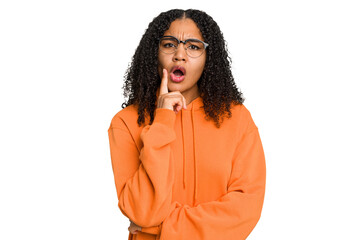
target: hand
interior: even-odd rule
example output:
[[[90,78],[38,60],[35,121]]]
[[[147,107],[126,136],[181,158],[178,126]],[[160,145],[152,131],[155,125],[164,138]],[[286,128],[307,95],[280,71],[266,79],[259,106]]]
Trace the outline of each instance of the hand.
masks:
[[[137,234],[139,230],[140,231],[142,230],[142,227],[139,226],[134,223],[130,220],[130,225],[128,229],[132,234]]]
[[[168,79],[168,74],[166,69],[163,69],[163,75],[160,87],[159,95],[157,101],[157,108],[164,108],[172,110],[176,113],[178,113],[182,108],[186,109],[186,100],[182,94],[181,95],[180,91],[168,92],[168,84],[167,86]]]

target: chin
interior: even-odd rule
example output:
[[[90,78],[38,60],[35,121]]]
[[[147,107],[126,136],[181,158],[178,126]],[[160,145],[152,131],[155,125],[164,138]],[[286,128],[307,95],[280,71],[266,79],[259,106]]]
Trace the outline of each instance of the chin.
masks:
[[[169,92],[179,91],[182,92],[183,90],[184,89],[179,86],[179,87],[168,86]]]

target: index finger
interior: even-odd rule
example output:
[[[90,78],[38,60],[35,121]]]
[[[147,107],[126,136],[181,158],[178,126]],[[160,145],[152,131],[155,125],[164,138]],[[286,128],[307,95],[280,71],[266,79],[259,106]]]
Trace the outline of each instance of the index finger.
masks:
[[[167,84],[168,80],[168,74],[166,69],[163,69],[163,74],[161,83],[160,88],[159,95],[161,95],[167,93],[168,93],[168,88]]]

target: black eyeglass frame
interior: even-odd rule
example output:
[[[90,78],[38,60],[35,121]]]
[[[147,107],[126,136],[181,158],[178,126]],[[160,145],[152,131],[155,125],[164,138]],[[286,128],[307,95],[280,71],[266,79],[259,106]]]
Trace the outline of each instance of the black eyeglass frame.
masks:
[[[179,39],[175,37],[170,35],[165,35],[167,36],[162,36],[159,41],[159,45],[161,41],[161,39],[166,38],[172,38],[176,40],[177,40],[178,44],[178,46],[177,46],[175,51],[172,53],[167,53],[163,52],[166,54],[173,54],[177,49],[177,48],[180,44],[181,43],[185,44],[183,45],[185,46],[188,41],[196,41],[200,42],[204,44],[204,51],[197,57],[200,57],[209,45],[209,44],[205,42],[198,39],[194,39],[192,38],[184,40],[186,41],[179,40]],[[187,50],[187,48],[184,49]],[[188,55],[187,51],[186,52]],[[188,56],[191,57],[193,56]],[[196,56],[195,58],[197,58]]]

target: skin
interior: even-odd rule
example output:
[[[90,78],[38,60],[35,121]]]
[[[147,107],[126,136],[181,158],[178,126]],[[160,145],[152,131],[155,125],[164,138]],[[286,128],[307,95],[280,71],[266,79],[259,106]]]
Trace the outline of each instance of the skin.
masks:
[[[137,234],[139,230],[140,231],[142,230],[142,227],[139,226],[134,223],[130,220],[130,225],[128,229],[132,234]]]
[[[177,114],[182,108],[186,108],[186,100],[184,96],[179,92],[181,91],[174,91],[169,93],[168,84],[167,86],[168,80],[168,75],[166,69],[163,69],[163,75],[161,83],[160,88],[159,94],[157,102],[157,108],[164,108],[172,110]]]
[[[160,51],[158,53],[158,61],[159,63],[158,68],[159,74],[162,78],[158,100],[157,108],[166,108],[175,111],[177,114],[182,108],[186,109],[186,105],[191,103],[196,98],[200,95],[198,90],[197,83],[204,69],[206,58],[206,50],[199,58],[192,58],[187,55],[183,44],[180,44],[176,52],[172,54],[166,54]],[[170,35],[184,41],[187,39],[192,38],[198,39],[204,41],[202,35],[195,22],[192,19],[185,18],[181,19],[178,19],[172,22],[168,30],[163,35]],[[184,81],[177,83],[172,81],[170,77],[170,73],[173,66],[180,65],[186,69],[186,73]],[[136,234],[143,228],[137,225],[130,220],[130,225],[128,229],[132,234]]]
[[[168,92],[172,92],[179,91],[186,101],[184,105],[191,103],[194,99],[198,97],[200,94],[196,83],[199,79],[203,71],[205,65],[206,59],[206,51],[199,57],[195,58],[189,57],[186,53],[186,51],[183,44],[180,44],[176,52],[172,54],[166,54],[158,50],[158,63],[159,61],[158,69],[160,76],[164,77],[163,69],[166,69],[168,81],[167,82]],[[164,31],[164,35],[170,35],[175,37],[183,41],[187,39],[192,38],[198,39],[204,41],[204,40],[200,31],[193,20],[188,18],[184,18],[182,19],[178,19],[172,22],[168,30]],[[171,68],[176,65],[181,65],[186,69],[186,73],[184,81],[178,83],[171,80],[170,76]]]

